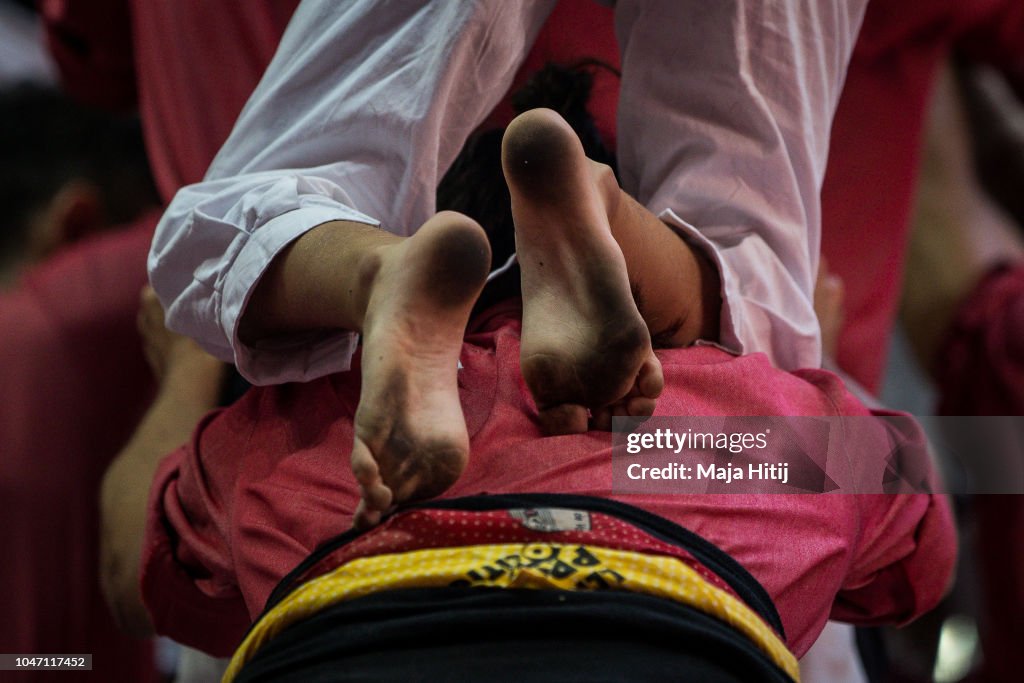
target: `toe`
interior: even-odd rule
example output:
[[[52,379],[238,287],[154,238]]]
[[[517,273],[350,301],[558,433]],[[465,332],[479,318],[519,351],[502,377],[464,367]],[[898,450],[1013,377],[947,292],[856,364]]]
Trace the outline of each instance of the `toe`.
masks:
[[[377,482],[370,486],[360,486],[360,491],[362,499],[365,503],[368,509],[379,511],[385,511],[392,505],[393,497],[391,490],[381,482]]]
[[[640,395],[651,399],[657,398],[661,393],[664,387],[664,379],[662,367],[656,355],[651,353],[641,366],[638,372],[636,380],[636,389],[638,389]]]
[[[618,405],[607,406],[593,411],[590,423],[590,427],[595,430],[604,431],[612,431],[612,417],[618,414]]]
[[[392,493],[390,489],[383,481],[377,464],[371,452],[364,442],[357,437],[354,441],[353,450],[351,456],[351,465],[353,474],[359,487],[362,500],[361,504],[372,510],[385,511],[392,503]]]
[[[356,509],[353,519],[353,526],[359,530],[365,530],[374,527],[380,523],[382,516],[382,512],[378,510],[373,510],[368,508],[365,501],[361,500]]]
[[[360,486],[366,486],[380,480],[380,474],[378,466],[369,448],[360,438],[355,437],[350,459],[352,472]]]
[[[549,435],[561,435],[585,433],[588,429],[588,418],[587,409],[581,405],[571,404],[563,404],[537,411],[538,417],[543,431]]]
[[[592,429],[603,431],[613,431],[613,417],[633,417],[646,418],[652,415],[656,406],[656,401],[647,397],[630,395],[618,402],[600,409],[593,411],[590,425]]]
[[[647,417],[653,415],[656,405],[656,400],[641,396],[629,398],[626,402],[624,414],[634,417]]]

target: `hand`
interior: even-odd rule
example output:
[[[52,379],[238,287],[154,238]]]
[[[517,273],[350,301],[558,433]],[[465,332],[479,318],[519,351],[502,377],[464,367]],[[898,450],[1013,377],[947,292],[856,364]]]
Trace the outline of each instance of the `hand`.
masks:
[[[137,325],[143,341],[144,353],[158,383],[164,387],[172,376],[179,378],[178,384],[184,384],[191,387],[190,393],[200,393],[213,407],[220,390],[220,385],[224,375],[225,364],[208,354],[192,339],[169,330],[166,326],[162,307],[153,289],[148,285],[141,290]]]

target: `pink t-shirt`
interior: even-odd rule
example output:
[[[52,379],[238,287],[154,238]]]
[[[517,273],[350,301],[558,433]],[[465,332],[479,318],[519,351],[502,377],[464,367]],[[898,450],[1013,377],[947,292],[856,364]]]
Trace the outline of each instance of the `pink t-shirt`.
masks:
[[[956,543],[947,503],[940,496],[774,495],[612,495],[611,434],[606,432],[544,438],[532,418],[534,410],[519,370],[519,325],[512,308],[491,317],[483,330],[466,338],[458,384],[473,449],[468,469],[444,497],[511,492],[574,493],[616,498],[662,516],[693,530],[733,556],[762,583],[777,604],[792,650],[802,655],[829,616],[864,623],[908,620],[934,605],[944,590],[953,565]],[[254,389],[235,405],[205,419],[189,443],[163,460],[152,489],[142,569],[143,596],[158,630],[201,649],[224,655],[234,648],[278,581],[322,542],[349,528],[358,498],[347,460],[352,444],[352,420],[359,394],[358,369],[306,383]],[[780,372],[760,354],[738,358],[711,346],[659,352],[667,385],[658,405],[659,415],[869,415],[833,375],[823,371]]]

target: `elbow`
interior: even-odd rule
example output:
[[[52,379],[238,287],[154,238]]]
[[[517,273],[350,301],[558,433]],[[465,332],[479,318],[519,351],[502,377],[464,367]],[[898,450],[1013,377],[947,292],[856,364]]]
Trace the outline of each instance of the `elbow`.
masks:
[[[142,601],[137,571],[125,571],[112,565],[120,561],[118,559],[102,558],[103,566],[101,570],[101,588],[109,610],[119,628],[128,634],[139,637],[148,637],[154,635],[153,625]]]

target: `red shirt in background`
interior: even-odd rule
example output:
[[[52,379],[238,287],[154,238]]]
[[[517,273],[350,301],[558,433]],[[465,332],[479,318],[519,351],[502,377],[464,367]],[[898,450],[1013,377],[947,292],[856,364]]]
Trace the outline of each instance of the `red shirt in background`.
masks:
[[[28,272],[12,290],[0,292],[0,381],[4,394],[0,426],[0,545],[7,553],[0,565],[0,589],[6,617],[0,621],[0,643],[6,651],[21,653],[92,653],[93,669],[83,680],[142,683],[155,680],[149,644],[119,632],[100,593],[98,573],[99,515],[98,488],[109,461],[129,438],[155,389],[134,323],[141,288],[146,281],[145,258],[158,215],[150,215],[131,228],[74,246]],[[17,674],[19,682],[65,681],[68,673],[34,671]]]
[[[103,471],[135,428],[154,390],[135,327],[140,288],[146,283],[146,259],[157,214],[120,233],[69,247],[50,261],[31,270],[11,291],[0,293],[0,385],[5,393],[0,423],[0,546],[11,552],[0,568],[5,617],[0,628],[0,646],[12,653],[93,653],[93,671],[75,678],[106,683],[143,683],[156,680],[150,644],[121,634],[114,625],[98,586],[98,490]],[[115,109],[141,108],[147,146],[162,195],[168,199],[181,184],[200,179],[273,53],[296,1],[215,3],[192,0],[130,3],[116,0],[43,0],[40,5],[66,89],[86,102]],[[65,681],[66,672],[22,672],[19,681]]]
[[[822,192],[822,251],[831,269],[844,279],[846,317],[839,339],[838,365],[874,393],[878,392],[898,305],[928,103],[935,77],[954,49],[1001,67],[1024,93],[1024,3],[1015,0],[875,0],[869,4],[833,124],[829,159]]]

